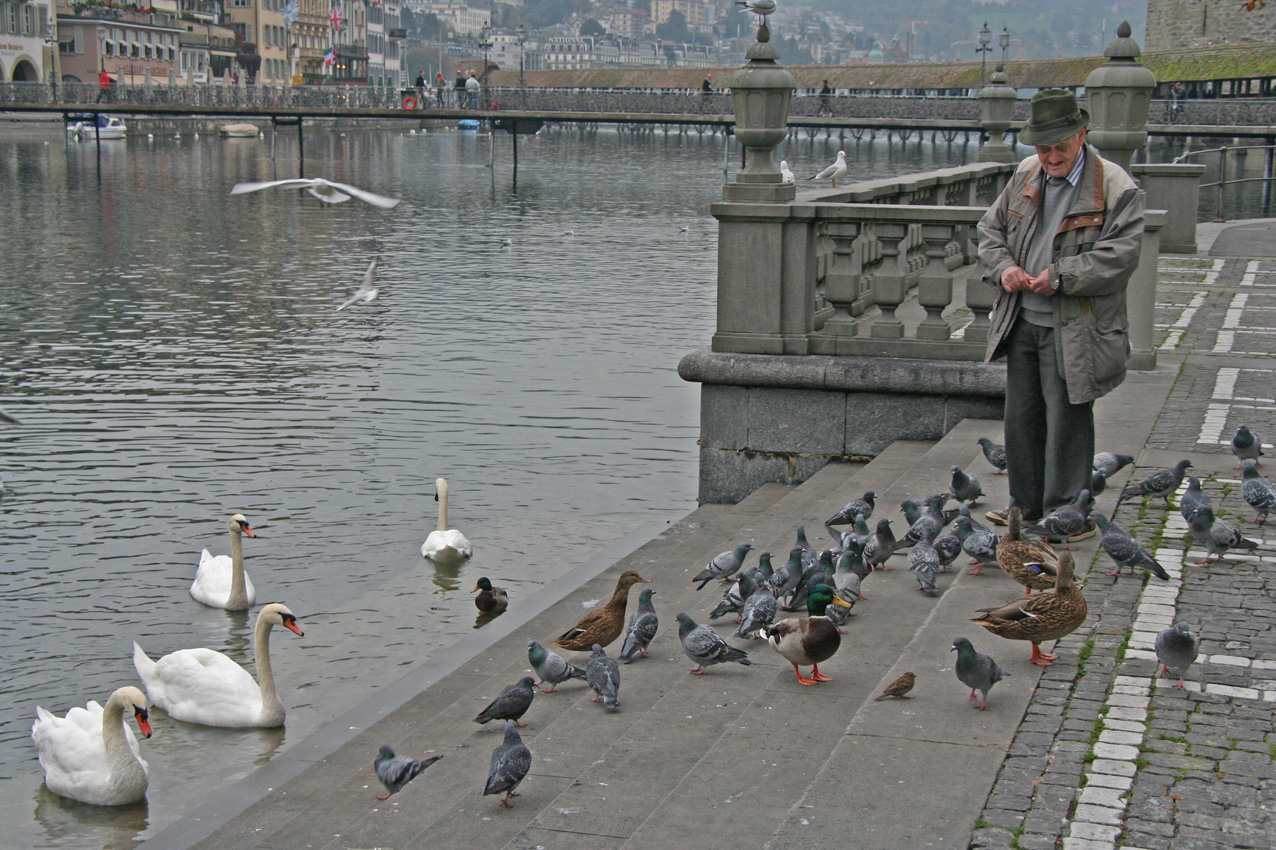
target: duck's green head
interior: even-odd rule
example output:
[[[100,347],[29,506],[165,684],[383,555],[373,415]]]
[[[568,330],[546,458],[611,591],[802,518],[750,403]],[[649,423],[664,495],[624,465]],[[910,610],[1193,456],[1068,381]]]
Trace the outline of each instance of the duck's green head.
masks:
[[[490,592],[493,588],[493,586],[487,577],[480,577],[475,588],[470,592],[477,592],[481,590]]]
[[[827,608],[830,604],[840,607],[851,607],[849,603],[839,598],[833,588],[824,584],[818,584],[810,591],[807,604],[810,616],[824,616]]]

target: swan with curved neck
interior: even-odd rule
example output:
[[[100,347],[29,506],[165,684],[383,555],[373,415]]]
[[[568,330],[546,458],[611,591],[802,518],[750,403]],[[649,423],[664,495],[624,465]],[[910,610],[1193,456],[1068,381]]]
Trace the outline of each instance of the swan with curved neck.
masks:
[[[134,665],[153,703],[176,719],[209,726],[244,728],[267,728],[283,726],[286,711],[279,698],[274,681],[269,649],[270,630],[278,624],[300,635],[304,635],[293,614],[283,604],[273,603],[263,607],[257,619],[254,634],[254,656],[257,680],[242,667],[224,654],[207,648],[181,650],[154,660],[148,657],[138,644],[134,642]]]
[[[473,551],[472,545],[459,530],[448,528],[447,516],[448,486],[447,480],[441,477],[436,479],[436,499],[439,503],[439,512],[437,529],[431,532],[423,544],[421,552],[423,556],[438,563],[454,563],[471,558]]]
[[[63,719],[37,706],[37,720],[31,729],[48,789],[60,796],[90,804],[116,806],[136,803],[144,798],[148,787],[148,765],[141,757],[137,740],[123,719],[126,710],[134,717],[142,734],[147,738],[151,735],[145,695],[136,687],[126,686],[113,692],[104,709],[97,701],[90,701],[85,708],[72,708]]]
[[[208,549],[203,549],[196,576],[190,590],[190,596],[207,606],[229,610],[248,610],[256,601],[256,590],[244,569],[242,543],[242,536],[257,537],[243,514],[236,514],[230,518],[228,524],[231,546],[231,556],[212,556]]]

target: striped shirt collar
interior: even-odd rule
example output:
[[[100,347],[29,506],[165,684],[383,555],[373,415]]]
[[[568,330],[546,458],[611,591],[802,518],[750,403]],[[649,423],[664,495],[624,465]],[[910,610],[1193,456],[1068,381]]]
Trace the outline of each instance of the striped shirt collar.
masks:
[[[1079,185],[1085,162],[1086,152],[1085,144],[1082,144],[1073,167],[1066,178],[1071,185],[1075,188]]]

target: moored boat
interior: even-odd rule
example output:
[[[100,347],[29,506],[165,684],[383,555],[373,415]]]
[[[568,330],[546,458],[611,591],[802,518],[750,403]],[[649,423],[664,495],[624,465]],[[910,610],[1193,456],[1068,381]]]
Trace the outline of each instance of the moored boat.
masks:
[[[99,114],[95,115],[96,123],[93,118],[78,121],[68,126],[68,131],[76,137],[82,140],[97,138],[104,139],[122,139],[126,137],[127,126],[123,120],[118,117]]]

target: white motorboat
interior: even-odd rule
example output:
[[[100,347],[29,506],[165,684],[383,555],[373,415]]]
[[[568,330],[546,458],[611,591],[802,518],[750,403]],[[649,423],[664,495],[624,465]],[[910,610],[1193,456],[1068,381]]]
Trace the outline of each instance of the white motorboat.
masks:
[[[219,131],[222,136],[228,138],[258,138],[260,130],[256,125],[249,123],[233,123],[219,126]]]
[[[127,124],[119,117],[96,114],[96,123],[92,119],[78,121],[68,126],[68,131],[77,138],[81,140],[99,139],[125,139],[127,131]]]

